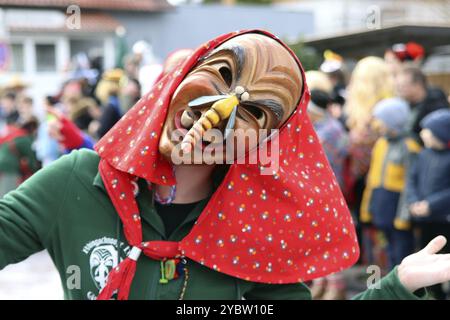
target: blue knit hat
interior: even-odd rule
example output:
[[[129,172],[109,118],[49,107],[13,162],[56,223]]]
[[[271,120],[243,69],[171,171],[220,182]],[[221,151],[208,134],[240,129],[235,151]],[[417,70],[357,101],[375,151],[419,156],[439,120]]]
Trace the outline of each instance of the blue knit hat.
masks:
[[[400,98],[388,98],[382,100],[375,105],[373,113],[373,116],[377,119],[381,120],[389,129],[399,133],[405,132],[408,123],[408,119],[410,115],[410,108],[407,102]]]
[[[450,148],[450,109],[440,109],[429,114],[422,120],[420,124],[422,128],[428,129],[432,132],[435,137],[445,144]]]

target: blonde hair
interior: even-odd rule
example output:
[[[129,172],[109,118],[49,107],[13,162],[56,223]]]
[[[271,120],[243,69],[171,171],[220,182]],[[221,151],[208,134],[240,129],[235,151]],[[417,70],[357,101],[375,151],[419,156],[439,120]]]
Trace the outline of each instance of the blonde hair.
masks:
[[[310,70],[305,73],[306,82],[309,89],[311,90],[318,89],[326,92],[330,94],[332,93],[333,87],[333,86],[329,78],[324,72],[320,71]]]
[[[394,85],[393,76],[384,60],[378,57],[370,56],[360,60],[355,67],[352,73],[347,93],[345,109],[348,119],[347,124],[350,129],[357,128],[364,129],[370,122],[372,118],[372,110],[376,103],[383,99],[394,96]]]
[[[125,79],[123,70],[119,69],[112,69],[104,72],[101,79],[96,86],[95,95],[100,101],[102,105],[107,105],[110,95],[118,95],[120,91],[121,87],[123,87]]]

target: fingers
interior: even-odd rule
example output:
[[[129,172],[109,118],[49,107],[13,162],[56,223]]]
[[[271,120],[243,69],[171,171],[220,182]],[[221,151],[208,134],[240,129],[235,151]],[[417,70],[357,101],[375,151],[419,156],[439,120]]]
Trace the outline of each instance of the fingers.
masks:
[[[409,208],[410,212],[414,215],[417,213],[418,203],[416,202],[414,203],[412,203]]]
[[[450,261],[447,257],[441,257],[444,258],[433,263],[433,265],[428,269],[433,273],[429,273],[429,276],[433,283],[429,284],[431,285],[439,283],[444,283],[450,281]]]
[[[410,205],[409,209],[412,215],[418,217],[422,217],[427,216],[430,214],[429,209],[429,205],[427,201],[419,201],[421,202],[417,202]]]
[[[62,134],[61,136],[61,131],[62,125],[60,121],[59,120],[55,120],[48,123],[48,133],[50,136],[58,141],[61,141],[63,138]]]
[[[61,112],[62,111],[58,111],[60,110],[54,108],[54,107],[47,106],[46,109],[47,114],[53,115],[54,116],[58,119],[59,119],[63,116]]]
[[[435,254],[441,250],[446,244],[447,243],[447,239],[443,236],[437,236],[437,237],[430,241],[427,246],[423,249],[422,248],[422,252],[424,252],[428,254]]]

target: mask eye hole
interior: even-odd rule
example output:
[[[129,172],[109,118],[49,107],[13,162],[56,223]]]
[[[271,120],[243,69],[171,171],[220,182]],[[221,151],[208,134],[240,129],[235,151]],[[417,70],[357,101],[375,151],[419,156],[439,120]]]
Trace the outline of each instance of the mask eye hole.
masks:
[[[226,66],[222,66],[219,68],[219,72],[221,76],[229,88],[232,84],[232,74],[230,68]]]
[[[200,111],[196,110],[194,112],[193,110],[191,114],[190,112],[190,116],[194,119],[197,120],[201,117],[202,113]]]
[[[252,105],[247,105],[246,104],[245,109],[257,119],[259,119],[258,120],[262,118],[264,114],[263,113],[260,108],[257,107]]]

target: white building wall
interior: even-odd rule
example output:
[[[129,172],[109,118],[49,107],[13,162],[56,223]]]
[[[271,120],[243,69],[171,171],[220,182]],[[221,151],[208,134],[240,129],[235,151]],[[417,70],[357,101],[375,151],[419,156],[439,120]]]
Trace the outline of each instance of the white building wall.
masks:
[[[314,27],[314,36],[325,36],[369,28],[373,28],[375,24],[378,28],[385,27],[395,24],[450,24],[450,0],[444,0],[363,0],[300,0],[277,4],[281,7],[288,8],[293,11],[300,11],[309,10],[313,12],[315,24]],[[373,21],[375,15],[376,21]]]
[[[100,43],[100,52],[104,57],[104,68],[113,68],[115,64],[115,51],[114,34],[110,33],[89,33],[56,31],[63,28],[65,24],[65,16],[62,12],[55,10],[17,9],[0,9],[0,42],[11,44],[23,44],[23,71],[19,72],[13,72],[9,70],[0,70],[0,86],[7,84],[14,76],[18,76],[24,81],[30,85],[26,92],[35,100],[36,109],[40,112],[44,96],[56,94],[61,87],[61,85],[66,79],[66,71],[71,59],[71,47],[70,43],[71,39],[96,41],[94,43]],[[55,67],[53,71],[39,71],[38,66],[36,64],[37,59],[36,48],[38,44],[52,44],[55,48]],[[56,28],[54,32],[38,31],[45,27],[52,28]],[[12,26],[16,28],[24,28],[31,31],[14,31],[18,29],[11,29]]]

